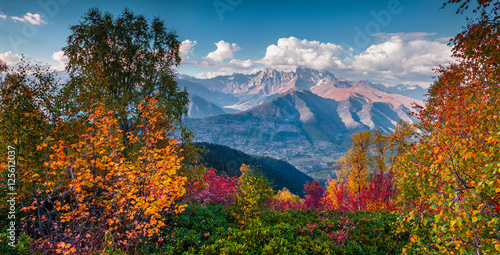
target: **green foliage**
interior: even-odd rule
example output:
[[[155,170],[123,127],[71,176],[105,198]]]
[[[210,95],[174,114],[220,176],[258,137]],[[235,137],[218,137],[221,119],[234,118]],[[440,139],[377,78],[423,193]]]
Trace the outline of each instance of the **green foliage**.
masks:
[[[27,254],[25,255],[31,254],[31,247],[30,242],[31,238],[26,234],[24,233],[19,236],[17,241],[14,245],[13,247],[9,245],[8,244],[9,240],[8,239],[8,232],[4,231],[5,232],[0,233],[0,254],[13,254],[22,255]]]
[[[121,123],[121,129],[127,132],[133,129],[133,123],[131,114],[138,115],[137,106],[146,96],[158,95],[158,99],[165,107],[165,114],[179,121],[184,111],[184,107],[188,102],[187,92],[181,92],[173,78],[172,67],[180,63],[179,50],[180,44],[175,33],[168,31],[165,27],[163,21],[158,18],[148,21],[143,15],[136,15],[126,8],[121,15],[116,17],[107,12],[103,14],[98,8],[91,8],[84,16],[79,24],[71,26],[72,33],[67,40],[67,46],[63,48],[65,55],[70,59],[67,68],[70,73],[70,79],[64,88],[64,94],[69,100],[70,106],[86,112],[92,99],[98,99],[113,110],[117,110]]]
[[[238,229],[240,227],[234,223],[236,221],[227,207],[217,204],[212,204],[206,208],[196,204],[190,204],[181,214],[175,215],[165,215],[165,222],[167,227],[163,228],[162,232],[159,236],[162,240],[157,244],[142,247],[141,253],[155,254],[182,254],[189,251],[197,250],[202,246],[206,244],[213,244],[216,240],[223,239],[234,229]]]
[[[318,214],[312,213],[311,211],[291,210],[280,212],[272,210],[264,210],[260,218],[251,222],[243,227],[236,218],[232,217],[230,209],[220,205],[212,204],[205,208],[193,204],[188,206],[184,212],[175,216],[166,216],[166,224],[171,227],[164,229],[162,236],[166,239],[158,246],[144,246],[139,249],[141,254],[388,254],[400,254],[404,246],[408,243],[409,237],[407,233],[397,234],[394,223],[399,215],[387,212],[359,212],[351,213],[325,212]],[[340,218],[349,219],[348,226],[356,226],[350,233],[343,246],[335,244],[329,234],[341,230],[343,226]],[[310,234],[301,230],[313,224],[318,224],[317,228]]]
[[[250,166],[243,164],[240,169],[242,173],[239,179],[240,184],[239,189],[235,197],[235,200],[231,207],[234,215],[243,225],[248,225],[251,221],[258,220],[267,204],[267,202],[273,197],[273,191],[270,182],[264,177],[260,171]]]
[[[168,130],[172,128],[176,128],[182,140],[182,150],[178,152],[184,159],[181,171],[191,181],[202,169],[187,165],[196,158],[195,150],[191,143],[192,139],[192,133],[186,129],[181,121],[185,111],[185,107],[189,101],[187,92],[181,90],[173,78],[174,74],[173,67],[180,64],[179,50],[180,44],[175,33],[168,30],[161,19],[155,18],[149,21],[143,15],[136,15],[126,8],[121,15],[116,17],[107,12],[103,13],[98,8],[91,8],[83,17],[82,21],[78,24],[70,27],[72,33],[67,40],[67,46],[63,48],[65,55],[70,59],[67,68],[70,78],[61,91],[61,101],[65,103],[63,109],[70,118],[80,118],[91,110],[96,99],[105,104],[106,108],[115,111],[119,122],[119,127],[125,137],[129,131],[136,135],[140,133],[138,120],[142,114],[138,107],[139,103],[148,96],[156,96],[159,102],[159,106],[164,115],[170,120],[166,123],[162,123],[164,129]],[[133,149],[125,138],[124,142],[126,153]]]

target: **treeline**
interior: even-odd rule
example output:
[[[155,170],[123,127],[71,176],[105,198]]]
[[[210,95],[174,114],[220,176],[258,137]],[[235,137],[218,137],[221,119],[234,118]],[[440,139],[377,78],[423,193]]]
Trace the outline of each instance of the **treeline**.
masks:
[[[250,155],[223,145],[219,145],[210,143],[195,143],[195,145],[200,151],[200,156],[199,163],[207,166],[207,167],[216,169],[218,174],[226,174],[231,177],[238,177],[242,174],[239,169],[242,164],[251,165],[259,169],[272,184],[274,189],[280,190],[286,187],[293,193],[303,197],[303,189],[306,182],[313,182],[312,178],[301,172],[294,167],[289,163],[272,158],[263,156],[256,156]]]

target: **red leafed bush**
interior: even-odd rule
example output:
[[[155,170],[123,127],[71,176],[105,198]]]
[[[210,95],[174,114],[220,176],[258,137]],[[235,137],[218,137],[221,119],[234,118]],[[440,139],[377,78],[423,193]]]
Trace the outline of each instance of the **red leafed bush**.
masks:
[[[392,174],[388,173],[386,174],[378,174],[372,177],[369,183],[362,190],[363,206],[366,210],[371,211],[388,210],[392,211],[396,209],[395,203],[396,189],[393,180]]]
[[[188,200],[194,201],[198,202],[202,204],[211,203],[218,203],[226,205],[226,206],[232,203],[238,187],[238,181],[235,177],[231,177],[224,175],[217,176],[215,169],[211,168],[206,171],[203,177],[202,183],[195,183],[190,185],[189,189],[189,193]]]
[[[297,210],[302,208],[302,205],[301,201],[282,201],[273,199],[269,201],[270,207],[274,209],[276,211],[282,211],[293,210]]]
[[[329,210],[344,211],[349,211],[349,212],[361,210],[373,211],[386,210],[392,211],[396,209],[395,200],[397,190],[393,182],[392,174],[388,173],[382,174],[373,175],[368,183],[361,185],[360,190],[359,197],[351,192],[347,183],[330,180],[327,186],[327,190],[324,196],[324,202]]]
[[[325,189],[315,180],[311,183],[312,182],[307,182],[304,186],[304,191],[307,195],[305,197],[303,205],[304,209],[319,210],[323,210],[324,208],[324,203],[323,196],[325,192]]]

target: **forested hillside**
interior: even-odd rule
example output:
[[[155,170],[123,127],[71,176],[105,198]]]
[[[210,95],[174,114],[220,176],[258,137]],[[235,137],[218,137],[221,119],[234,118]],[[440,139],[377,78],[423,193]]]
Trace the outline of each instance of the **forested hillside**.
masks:
[[[293,193],[303,197],[303,189],[306,182],[313,182],[312,178],[301,172],[291,165],[289,163],[268,157],[249,155],[237,150],[221,145],[206,143],[195,143],[196,147],[202,150],[200,154],[200,163],[212,168],[216,169],[218,174],[226,174],[232,177],[238,177],[242,174],[239,169],[242,164],[251,165],[259,169],[270,182],[275,190],[280,190],[286,187]]]

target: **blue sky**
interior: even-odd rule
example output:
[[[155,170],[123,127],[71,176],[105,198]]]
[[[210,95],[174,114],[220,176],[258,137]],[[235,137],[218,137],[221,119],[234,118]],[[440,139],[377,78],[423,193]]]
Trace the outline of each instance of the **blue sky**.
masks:
[[[69,26],[77,24],[88,9],[94,6],[118,16],[126,6],[137,14],[143,14],[148,18],[159,17],[165,20],[167,27],[175,30],[183,44],[182,48],[183,60],[179,72],[199,77],[209,77],[237,72],[251,73],[267,67],[293,70],[298,66],[331,71],[338,76],[353,80],[365,80],[392,85],[403,83],[428,86],[434,74],[431,69],[452,60],[447,40],[460,32],[465,24],[465,16],[455,14],[455,6],[440,9],[443,1],[429,0],[389,0],[313,1],[234,0],[162,1],[93,1],[59,0],[19,1],[1,1],[0,6],[0,58],[13,65],[21,54],[49,64],[58,69],[63,68],[65,59],[60,51],[70,33]]]

